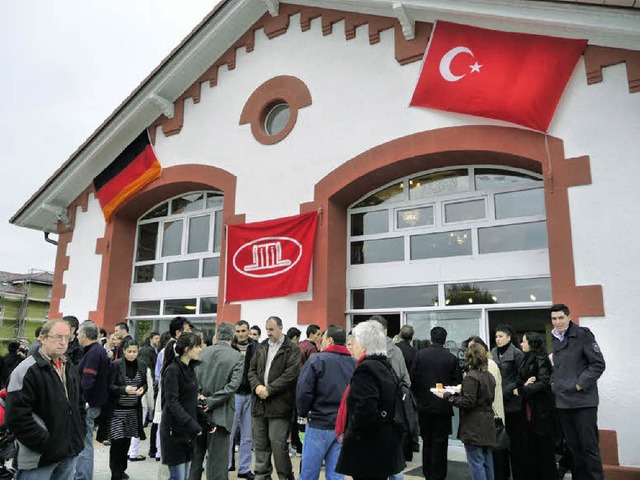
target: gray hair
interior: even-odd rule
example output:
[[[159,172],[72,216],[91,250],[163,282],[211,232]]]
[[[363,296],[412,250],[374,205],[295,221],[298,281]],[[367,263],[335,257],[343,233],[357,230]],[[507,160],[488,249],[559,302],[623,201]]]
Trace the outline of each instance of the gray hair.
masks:
[[[235,332],[235,326],[228,322],[222,322],[217,326],[216,335],[216,339],[219,341],[230,341],[233,339]]]
[[[78,333],[83,332],[88,339],[92,341],[97,340],[99,334],[99,330],[95,323],[89,320],[87,320],[80,324],[78,331]]]
[[[359,346],[364,350],[366,355],[378,355],[387,356],[386,336],[385,336],[383,327],[377,320],[370,320],[368,321],[362,322],[355,326],[352,332]]]
[[[43,325],[42,326],[40,333],[41,336],[45,336],[46,337],[55,325],[59,323],[63,323],[67,325],[71,329],[69,322],[63,319],[52,319],[54,320],[49,320]]]

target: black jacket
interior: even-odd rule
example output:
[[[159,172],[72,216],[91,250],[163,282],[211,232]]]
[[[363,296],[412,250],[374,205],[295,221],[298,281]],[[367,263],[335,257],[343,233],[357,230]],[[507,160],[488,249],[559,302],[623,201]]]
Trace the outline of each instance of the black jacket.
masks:
[[[197,399],[199,388],[194,368],[196,361],[186,365],[178,358],[172,362],[161,375],[162,413],[162,420],[160,424],[160,431],[162,458],[163,463],[170,466],[177,465],[191,461],[193,457],[195,439],[201,429],[198,419],[198,412]]]
[[[499,367],[502,379],[502,387],[505,413],[522,411],[522,402],[520,397],[514,395],[513,392],[517,385],[517,375],[518,369],[524,357],[524,353],[511,342],[505,352],[501,355],[498,354],[498,348],[494,347],[491,352],[494,360]]]
[[[326,430],[334,430],[337,414],[343,394],[352,377],[356,362],[344,347],[345,352],[337,351],[341,349],[329,347],[330,351],[324,351],[311,356],[305,364],[302,370],[297,384],[296,395],[296,401],[298,414],[303,417],[307,417],[309,425],[315,428]]]
[[[417,350],[412,346],[410,342],[403,340],[395,344],[402,352],[405,362],[408,371],[411,373],[417,354]]]
[[[250,364],[254,354],[259,345],[259,343],[252,339],[248,337],[248,345],[245,354],[245,360],[242,378],[240,385],[235,393],[245,395],[251,394],[251,386],[249,382],[248,376]],[[232,345],[235,349],[240,350],[237,346],[237,342],[232,342]]]
[[[97,434],[97,440],[101,442],[109,437],[109,429],[114,410],[117,408],[117,402],[120,396],[126,395],[125,389],[126,387],[126,370],[125,357],[112,362],[109,374],[109,379],[108,383],[109,389],[109,400],[106,408],[103,412]],[[141,402],[142,396],[139,396],[136,408],[138,428],[138,438],[145,441],[146,437],[143,427],[142,410]],[[146,393],[148,387],[147,383],[146,366],[144,363],[136,361],[136,367],[141,379],[140,385]]]
[[[16,460],[18,469],[31,469],[46,466],[77,455],[83,450],[86,431],[86,415],[84,399],[77,370],[68,360],[65,367],[66,389],[52,363],[44,358],[39,350],[19,364],[12,374],[7,391],[5,420],[8,427],[14,434],[18,443]]]
[[[387,477],[403,470],[405,466],[403,451],[403,433],[394,425],[393,421],[398,380],[386,357],[377,355],[365,357],[356,368],[350,383],[350,390],[346,400],[347,410],[347,420],[342,447],[336,468],[336,472],[355,477]]]
[[[553,361],[552,388],[555,396],[556,408],[561,409],[591,407],[598,406],[599,401],[597,381],[605,369],[605,362],[599,346],[590,330],[570,322],[562,342],[552,336],[553,354]],[[575,385],[580,385],[581,391],[577,390]]]
[[[251,361],[248,376],[252,394],[252,415],[273,418],[291,418],[295,401],[296,384],[300,369],[300,351],[298,346],[285,336],[283,343],[276,354],[271,365],[267,387],[269,395],[264,401],[255,394],[255,389],[260,385],[264,385],[264,376],[268,351],[268,339],[262,342],[257,349]]]
[[[555,407],[550,385],[552,366],[546,354],[537,355],[533,352],[527,352],[518,370],[517,383],[518,394],[522,397],[524,403],[525,421],[531,422],[535,434],[551,438],[555,436]],[[525,386],[526,381],[531,377],[536,377],[536,381],[532,384]]]
[[[412,388],[420,411],[435,415],[453,415],[453,410],[450,403],[431,393],[430,389],[435,387],[437,382],[445,385],[458,385],[462,379],[461,371],[457,357],[440,345],[433,344],[429,347],[418,351],[411,374]]]
[[[90,407],[101,407],[107,404],[108,394],[109,372],[111,363],[105,350],[98,341],[84,348],[86,349],[77,367],[81,378],[81,383],[85,399]]]

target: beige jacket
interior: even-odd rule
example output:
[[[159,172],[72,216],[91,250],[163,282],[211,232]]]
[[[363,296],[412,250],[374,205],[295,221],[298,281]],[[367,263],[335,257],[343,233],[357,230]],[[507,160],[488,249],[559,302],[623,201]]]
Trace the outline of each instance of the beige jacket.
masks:
[[[499,368],[495,361],[489,357],[488,362],[488,371],[492,374],[494,378],[496,383],[494,400],[492,405],[495,412],[504,422],[505,418],[502,390],[502,380]]]

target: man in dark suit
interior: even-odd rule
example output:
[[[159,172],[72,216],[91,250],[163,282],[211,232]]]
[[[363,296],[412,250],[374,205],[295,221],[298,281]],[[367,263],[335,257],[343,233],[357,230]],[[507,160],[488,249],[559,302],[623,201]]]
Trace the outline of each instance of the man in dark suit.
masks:
[[[431,341],[430,347],[418,351],[411,372],[412,387],[418,404],[421,435],[423,439],[423,474],[426,480],[444,480],[447,475],[447,459],[448,437],[451,433],[453,410],[450,403],[434,395],[430,390],[438,383],[445,385],[456,385],[461,382],[462,376],[457,357],[444,348],[447,333],[444,328],[437,326],[430,331]]]
[[[413,345],[414,328],[410,325],[403,325],[400,330],[399,335],[401,339],[396,345],[402,352],[408,371],[411,372],[415,359],[417,352]]]

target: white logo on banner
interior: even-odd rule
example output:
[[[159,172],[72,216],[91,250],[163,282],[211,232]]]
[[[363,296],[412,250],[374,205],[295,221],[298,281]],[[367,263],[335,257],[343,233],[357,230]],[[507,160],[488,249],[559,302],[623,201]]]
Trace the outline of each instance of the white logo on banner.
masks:
[[[303,248],[299,241],[289,237],[265,237],[243,244],[236,252],[233,257],[233,266],[240,274],[255,278],[260,278],[276,276],[285,273],[296,265],[302,257]],[[249,263],[242,265],[238,265],[238,257],[242,251],[251,247],[251,257],[253,263]],[[292,243],[294,247],[294,258],[283,258],[283,244]],[[295,254],[295,249],[297,249],[297,257]]]

